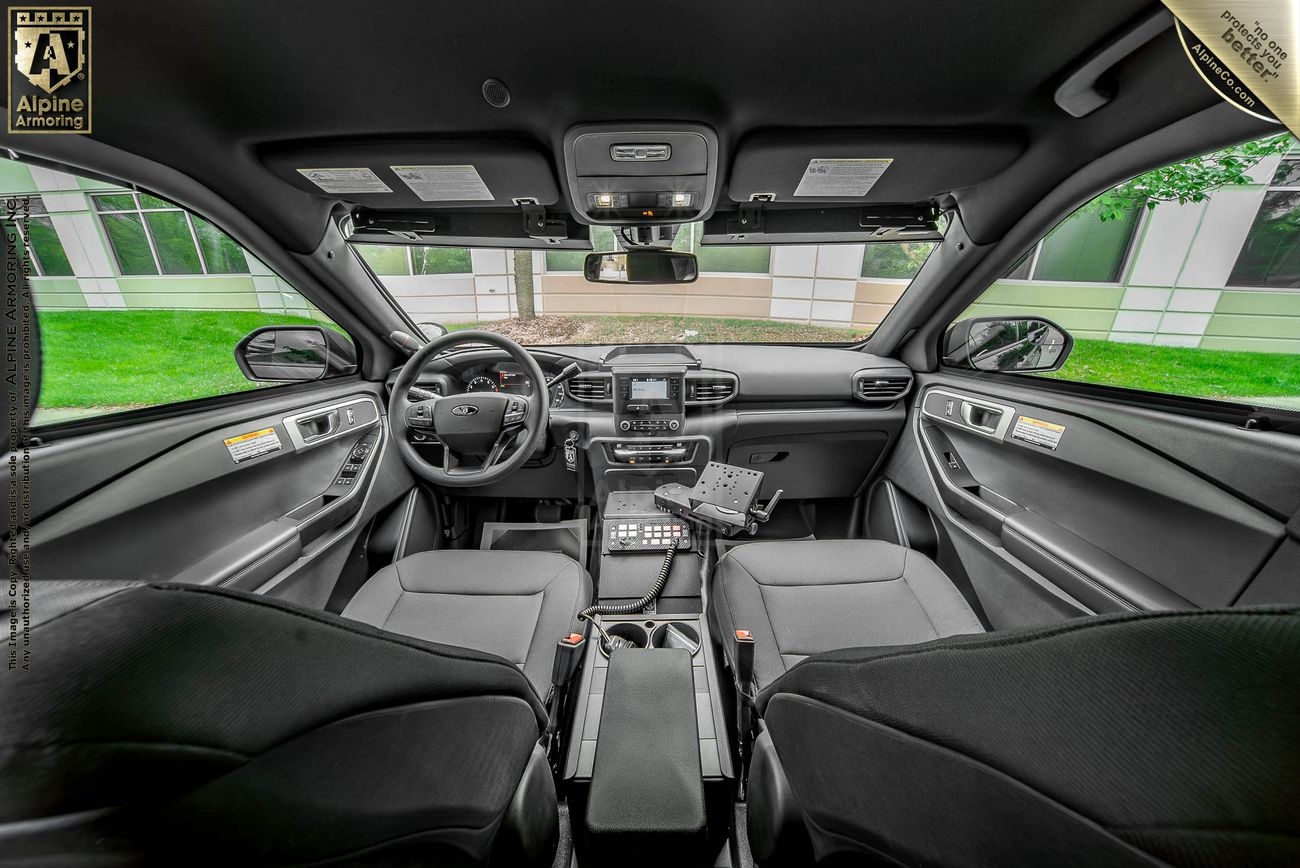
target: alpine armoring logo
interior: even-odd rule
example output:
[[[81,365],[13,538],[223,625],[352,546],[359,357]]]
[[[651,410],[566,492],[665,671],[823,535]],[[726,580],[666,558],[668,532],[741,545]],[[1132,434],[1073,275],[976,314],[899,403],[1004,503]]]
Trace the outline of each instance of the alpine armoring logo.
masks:
[[[90,111],[91,11],[89,7],[9,7],[8,12],[10,44],[13,48],[9,85],[9,133],[87,133],[91,132]]]

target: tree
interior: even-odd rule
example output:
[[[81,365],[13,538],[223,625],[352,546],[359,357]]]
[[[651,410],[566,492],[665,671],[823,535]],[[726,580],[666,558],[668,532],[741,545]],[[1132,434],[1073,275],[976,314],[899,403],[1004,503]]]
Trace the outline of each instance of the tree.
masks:
[[[534,293],[533,255],[531,250],[513,250],[514,260],[515,291],[518,316],[522,319],[531,319],[536,317]]]
[[[1102,194],[1085,207],[1096,212],[1102,222],[1118,219],[1143,205],[1152,211],[1160,202],[1197,203],[1205,201],[1209,194],[1221,187],[1252,183],[1253,179],[1246,173],[1266,157],[1287,152],[1292,143],[1291,135],[1285,133],[1274,137],[1249,142],[1152,170],[1136,177]]]

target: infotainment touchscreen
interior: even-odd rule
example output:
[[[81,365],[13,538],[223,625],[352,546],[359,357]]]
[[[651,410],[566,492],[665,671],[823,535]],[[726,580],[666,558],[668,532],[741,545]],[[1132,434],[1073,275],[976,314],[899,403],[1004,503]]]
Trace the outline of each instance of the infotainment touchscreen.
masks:
[[[643,400],[667,400],[669,396],[668,378],[631,378],[630,399],[634,401]]]

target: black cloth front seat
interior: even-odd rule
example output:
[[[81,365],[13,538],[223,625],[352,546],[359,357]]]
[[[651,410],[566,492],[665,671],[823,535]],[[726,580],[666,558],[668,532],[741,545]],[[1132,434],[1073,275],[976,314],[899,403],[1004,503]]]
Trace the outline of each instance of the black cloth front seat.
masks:
[[[708,608],[714,631],[730,653],[730,638],[736,629],[750,629],[755,639],[754,678],[761,689],[808,655],[841,648],[913,644],[957,634],[984,632],[979,620],[957,588],[933,562],[916,551],[878,540],[810,540],[749,543],[733,547],[714,569]]]
[[[443,644],[475,649],[501,656],[520,667],[542,697],[548,692],[558,640],[571,632],[585,632],[576,615],[591,602],[592,582],[585,570],[571,558],[552,552],[439,550],[410,555],[379,571],[358,590],[341,615],[396,633]]]
[[[472,650],[436,644],[250,594],[201,586],[104,582],[35,582],[31,605],[30,670],[5,672],[0,687],[0,865],[161,864],[279,865],[308,863],[482,865],[551,863],[558,834],[556,793],[539,741],[547,716],[537,692],[514,661]],[[544,589],[535,604],[547,610]]]
[[[756,755],[750,778],[751,838],[779,839],[752,819],[784,816],[796,804],[818,859],[837,864],[862,864],[879,857],[890,865],[965,866],[1295,866],[1300,857],[1300,608],[1117,615],[1086,618],[1034,629],[949,638],[906,648],[844,650],[806,658],[759,695],[757,704],[778,759]],[[783,768],[793,799],[782,796],[774,765]]]

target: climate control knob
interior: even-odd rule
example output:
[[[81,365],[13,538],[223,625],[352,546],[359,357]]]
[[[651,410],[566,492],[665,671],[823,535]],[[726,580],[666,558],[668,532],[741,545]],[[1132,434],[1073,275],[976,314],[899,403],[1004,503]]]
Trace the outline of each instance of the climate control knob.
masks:
[[[622,420],[619,426],[622,431],[630,431],[632,426],[630,420]]]
[[[668,422],[669,430],[673,431],[677,431],[680,426],[679,420],[673,419]]]

